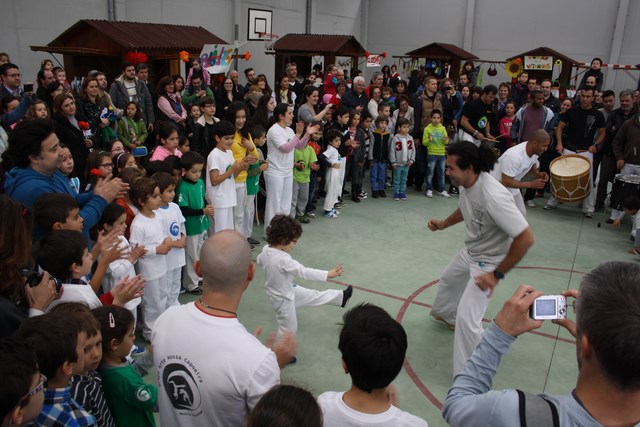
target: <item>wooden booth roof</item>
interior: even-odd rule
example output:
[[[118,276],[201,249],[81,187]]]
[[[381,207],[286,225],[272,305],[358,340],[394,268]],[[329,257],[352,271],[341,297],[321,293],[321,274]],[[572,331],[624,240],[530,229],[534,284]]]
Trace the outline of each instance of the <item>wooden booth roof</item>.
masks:
[[[452,55],[463,60],[467,60],[478,59],[478,57],[467,51],[455,45],[446,43],[434,42],[406,53],[406,56],[421,58],[430,58],[443,57],[448,55]]]
[[[289,54],[297,52],[304,53],[317,53],[322,54],[327,53],[331,53],[337,56],[364,56],[366,51],[354,36],[350,35],[303,34],[287,34],[275,42],[274,48],[276,56],[280,53]]]
[[[561,59],[565,63],[578,64],[579,62],[560,53],[550,48],[542,46],[514,56],[507,58],[507,61],[517,58],[525,56],[552,56],[557,59]]]
[[[141,50],[153,57],[153,52],[185,50],[193,52],[199,52],[205,44],[228,44],[228,43],[202,27],[180,25],[84,19],[79,21],[66,30],[46,46],[31,46],[31,50],[65,54],[94,54],[120,56],[123,51],[130,51]]]

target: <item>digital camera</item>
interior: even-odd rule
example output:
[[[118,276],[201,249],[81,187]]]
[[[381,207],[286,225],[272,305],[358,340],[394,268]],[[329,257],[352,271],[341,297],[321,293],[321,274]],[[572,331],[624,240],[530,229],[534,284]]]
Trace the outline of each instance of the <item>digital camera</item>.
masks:
[[[530,308],[530,317],[535,320],[567,319],[567,305],[566,298],[561,295],[545,295],[536,299]]]
[[[21,271],[22,276],[26,279],[26,283],[27,283],[29,287],[35,287],[39,285],[43,277],[43,273],[34,270],[25,269]],[[57,278],[50,276],[50,280],[54,281],[56,289],[56,293],[60,292],[62,286],[62,282]]]

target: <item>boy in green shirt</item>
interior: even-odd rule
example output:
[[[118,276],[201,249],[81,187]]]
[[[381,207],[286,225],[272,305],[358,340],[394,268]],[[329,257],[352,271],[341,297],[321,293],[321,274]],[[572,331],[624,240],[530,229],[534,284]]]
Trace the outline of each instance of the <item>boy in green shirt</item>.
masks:
[[[309,190],[311,170],[317,171],[320,167],[317,161],[317,157],[313,148],[308,144],[302,149],[294,149],[294,156],[293,181],[292,205],[290,215],[295,217],[298,221],[305,224],[310,222],[310,218],[306,213],[306,208],[309,197]]]

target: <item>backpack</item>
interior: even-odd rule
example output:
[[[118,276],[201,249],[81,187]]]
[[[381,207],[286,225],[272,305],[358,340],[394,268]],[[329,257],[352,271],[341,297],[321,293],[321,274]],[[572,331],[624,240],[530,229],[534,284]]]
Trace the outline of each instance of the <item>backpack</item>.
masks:
[[[553,403],[539,395],[521,391],[517,390],[519,403],[520,427],[560,427],[558,412],[556,407]]]

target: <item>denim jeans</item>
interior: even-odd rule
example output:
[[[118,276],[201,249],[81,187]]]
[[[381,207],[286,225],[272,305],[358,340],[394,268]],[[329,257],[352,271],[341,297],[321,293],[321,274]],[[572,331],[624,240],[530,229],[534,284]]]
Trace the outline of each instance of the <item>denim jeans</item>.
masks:
[[[428,164],[426,182],[427,190],[433,190],[433,176],[435,170],[437,182],[437,186],[436,190],[440,192],[444,191],[444,179],[445,173],[444,169],[445,165],[445,156],[433,155],[428,155]]]
[[[376,162],[375,160],[371,162],[370,176],[371,188],[372,192],[384,190],[385,183],[386,177],[386,162]]]
[[[401,193],[405,193],[406,191],[407,178],[409,170],[409,165],[399,166],[394,170],[393,177],[393,186],[394,194]]]

